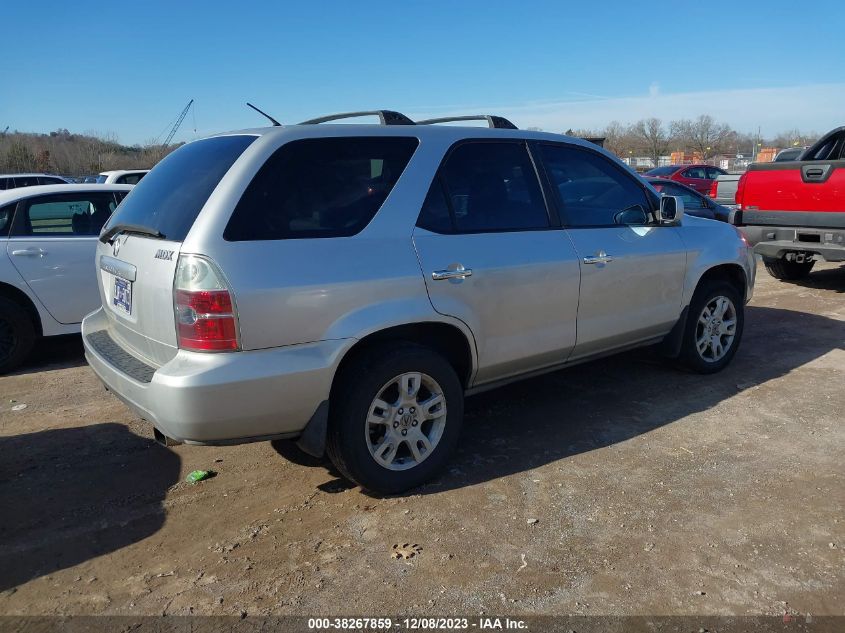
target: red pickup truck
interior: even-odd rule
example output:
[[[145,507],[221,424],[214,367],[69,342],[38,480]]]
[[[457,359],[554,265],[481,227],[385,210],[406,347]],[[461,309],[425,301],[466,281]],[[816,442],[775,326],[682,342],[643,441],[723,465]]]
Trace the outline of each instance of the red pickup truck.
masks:
[[[737,210],[732,221],[742,229],[755,251],[762,256],[768,272],[777,279],[794,280],[806,276],[818,259],[833,262],[845,261],[845,126],[830,132],[801,154],[798,160],[785,162],[753,163],[738,182],[736,196]]]

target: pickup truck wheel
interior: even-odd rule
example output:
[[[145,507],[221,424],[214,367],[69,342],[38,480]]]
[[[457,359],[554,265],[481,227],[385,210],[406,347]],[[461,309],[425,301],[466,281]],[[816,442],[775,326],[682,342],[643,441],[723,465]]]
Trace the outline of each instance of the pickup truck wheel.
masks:
[[[347,367],[332,394],[326,452],[338,470],[345,476],[367,490],[381,494],[398,493],[420,485],[432,477],[443,468],[458,440],[463,414],[463,389],[455,371],[447,361],[429,349],[410,344],[401,343],[373,349]]]
[[[16,368],[26,359],[32,349],[36,338],[36,334],[34,326],[27,311],[20,304],[0,296],[0,374],[4,374]]]
[[[780,280],[797,280],[806,277],[814,266],[815,261],[806,261],[800,263],[783,259],[764,258],[764,264],[770,275]]]
[[[696,291],[691,302],[679,359],[688,368],[699,373],[706,374],[718,372],[728,365],[739,347],[744,325],[744,305],[738,292],[730,283],[714,281],[702,284]]]

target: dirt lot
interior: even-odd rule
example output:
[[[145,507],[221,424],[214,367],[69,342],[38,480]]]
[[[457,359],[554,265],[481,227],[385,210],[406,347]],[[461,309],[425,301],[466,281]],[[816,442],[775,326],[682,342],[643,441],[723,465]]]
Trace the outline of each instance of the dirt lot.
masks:
[[[631,353],[538,378],[468,400],[465,433],[450,472],[431,485],[403,498],[373,498],[349,487],[326,467],[265,443],[223,448],[184,446],[169,451],[153,443],[151,429],[105,391],[85,364],[78,336],[42,347],[37,359],[18,374],[0,378],[0,614],[441,614],[513,613],[518,614],[845,614],[845,272],[845,267],[821,266],[802,286],[775,282],[761,268],[741,350],[730,369],[712,378],[678,373],[647,352]],[[394,543],[419,544],[422,552],[407,562],[389,556]],[[217,477],[196,485],[184,484],[185,475],[197,468],[217,470]]]

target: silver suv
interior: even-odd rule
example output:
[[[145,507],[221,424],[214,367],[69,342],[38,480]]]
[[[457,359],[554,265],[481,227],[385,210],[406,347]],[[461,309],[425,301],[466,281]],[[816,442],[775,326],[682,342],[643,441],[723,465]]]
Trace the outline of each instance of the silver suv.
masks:
[[[664,353],[700,373],[722,370],[736,353],[743,330],[743,309],[752,292],[755,269],[751,250],[733,225],[684,216],[681,199],[660,196],[611,154],[588,142],[555,134],[521,131],[500,117],[485,117],[490,128],[415,123],[398,113],[379,111],[381,125],[322,125],[337,115],[290,126],[246,130],[193,141],[167,156],[128,196],[102,231],[96,257],[103,307],[85,318],[83,330],[87,359],[107,387],[154,427],[159,441],[224,444],[293,437],[305,452],[328,456],[345,476],[374,492],[393,493],[419,485],[442,468],[459,438],[464,395],[629,348],[661,343]]]

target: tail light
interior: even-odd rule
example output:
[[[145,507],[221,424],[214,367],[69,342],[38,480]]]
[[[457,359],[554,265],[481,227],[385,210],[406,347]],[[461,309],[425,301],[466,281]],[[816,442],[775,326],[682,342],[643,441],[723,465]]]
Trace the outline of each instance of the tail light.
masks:
[[[744,192],[745,184],[747,176],[747,171],[741,175],[738,181],[735,196],[735,202],[738,206],[737,208],[741,210],[742,208]]]
[[[180,255],[177,264],[174,287],[174,305],[178,345],[181,349],[210,352],[239,350],[237,315],[231,293],[222,274],[210,259],[193,255]]]
[[[713,180],[710,187],[708,195],[709,197],[714,199],[717,198],[718,182],[717,180]]]

